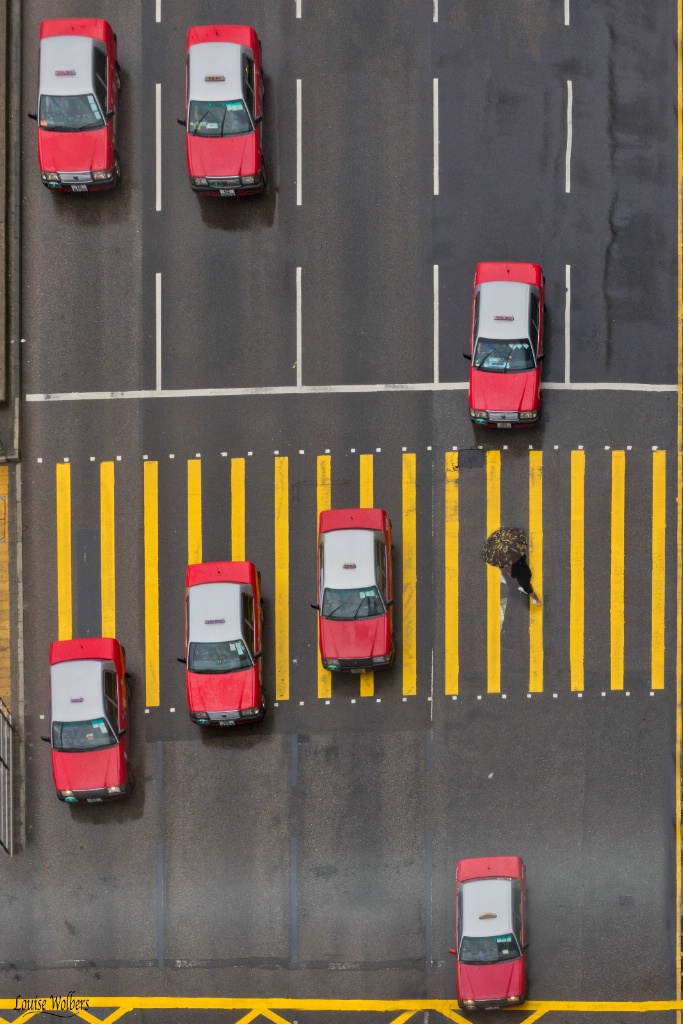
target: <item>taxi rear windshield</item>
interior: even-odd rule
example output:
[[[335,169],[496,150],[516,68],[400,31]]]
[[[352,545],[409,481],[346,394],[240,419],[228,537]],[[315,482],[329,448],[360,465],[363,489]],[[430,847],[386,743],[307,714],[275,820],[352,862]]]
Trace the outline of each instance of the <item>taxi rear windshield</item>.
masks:
[[[234,641],[201,643],[189,643],[188,668],[191,672],[210,674],[227,673],[246,669],[252,666],[253,662],[245,643],[239,639]]]
[[[102,113],[93,94],[85,94],[73,96],[56,96],[42,95],[40,99],[39,118],[40,127],[47,130],[62,131],[84,131],[103,127],[105,123]]]
[[[463,937],[460,948],[460,954],[459,958],[462,963],[491,963],[514,959],[520,956],[520,949],[513,934],[488,937]]]
[[[214,137],[220,137],[244,134],[252,131],[253,127],[249,114],[242,99],[236,101],[214,102],[209,103],[196,101],[190,103],[188,123],[188,133]]]
[[[349,589],[324,589],[321,613],[323,618],[346,621],[376,617],[385,614],[385,608],[377,588],[374,586],[369,588]]]
[[[536,365],[532,348],[529,339],[523,339],[508,341],[501,341],[479,337],[477,341],[472,361],[474,368],[481,370],[500,373],[509,372],[516,372],[533,369]]]
[[[52,731],[52,745],[55,750],[70,752],[83,752],[110,747],[116,744],[117,738],[108,722],[104,717],[93,720],[70,722],[53,722]]]

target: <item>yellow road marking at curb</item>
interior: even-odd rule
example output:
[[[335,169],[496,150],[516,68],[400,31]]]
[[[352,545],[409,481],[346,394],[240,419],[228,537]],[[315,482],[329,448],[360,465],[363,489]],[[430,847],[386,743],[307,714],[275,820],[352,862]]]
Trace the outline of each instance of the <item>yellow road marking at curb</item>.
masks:
[[[624,690],[624,573],[625,559],[624,555],[625,533],[625,451],[612,451],[611,539],[610,597],[610,655],[611,677],[610,685],[612,690]]]
[[[501,598],[500,569],[486,564],[487,584],[487,693],[500,693],[501,689]],[[501,505],[500,488],[501,452],[491,450],[486,453],[487,486],[486,509],[486,533],[487,537],[501,526]]]
[[[56,468],[56,507],[57,529],[57,578],[58,600],[58,640],[72,640],[72,559],[71,536],[71,463],[57,463]]]
[[[275,457],[275,527],[275,648],[276,700],[289,700],[289,504],[288,481],[288,457]]]
[[[159,657],[159,589],[158,566],[158,461],[145,461],[144,466],[144,578],[145,604],[145,672],[146,706],[158,706],[160,702]]]
[[[317,531],[320,513],[331,509],[331,457],[327,455],[317,456],[317,508],[316,531]],[[332,695],[332,673],[323,668],[320,653],[319,641],[316,635],[317,650],[317,689],[318,697],[322,699],[330,699]],[[319,622],[316,618],[316,628]]]
[[[529,452],[529,562],[532,570],[534,591],[543,599],[543,452],[534,450]],[[543,692],[544,681],[543,606],[534,605],[530,600],[529,607],[529,691],[538,693]]]
[[[101,574],[101,606],[102,636],[116,638],[115,552],[115,487],[114,464],[111,460],[100,464],[100,552]]]
[[[236,561],[244,561],[246,557],[246,507],[245,484],[245,458],[231,458],[231,560]]]
[[[457,452],[445,453],[445,526],[444,549],[445,566],[444,571],[445,688],[445,695],[457,695],[459,691],[459,489],[459,465]]]
[[[187,527],[188,549],[188,564],[202,563],[202,500],[201,459],[193,459],[187,461]]]
[[[360,458],[359,473],[359,490],[360,498],[359,507],[364,508],[372,508],[374,500],[374,480],[373,473],[374,463],[372,454],[361,454]],[[360,697],[372,697],[374,693],[374,672],[371,670],[360,673]]]
[[[573,450],[571,454],[570,568],[570,683],[572,692],[582,692],[584,688],[584,656],[585,606],[584,558],[585,540],[585,450]]]
[[[665,548],[666,526],[666,452],[659,450],[652,453],[652,561],[651,628],[651,690],[664,689],[665,653],[665,575],[666,557]]]
[[[402,532],[403,554],[403,664],[402,691],[404,695],[415,695],[417,663],[416,652],[416,601],[417,579],[416,548],[416,455],[412,453],[403,453],[402,460]]]
[[[9,548],[10,542],[9,519],[9,467],[5,464],[0,466],[0,698],[11,712],[11,655],[10,650],[11,628],[11,616],[9,566]]]

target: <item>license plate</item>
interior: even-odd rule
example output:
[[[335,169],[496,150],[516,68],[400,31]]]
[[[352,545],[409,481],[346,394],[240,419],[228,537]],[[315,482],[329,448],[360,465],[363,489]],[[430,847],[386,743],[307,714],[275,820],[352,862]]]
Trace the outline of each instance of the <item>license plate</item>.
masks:
[[[72,184],[71,187],[72,192],[87,192],[88,188],[87,184]]]
[[[221,196],[235,196],[235,189],[220,189],[219,191]]]
[[[219,726],[222,727],[230,727],[235,725],[234,721],[227,720],[229,721],[219,721]]]
[[[90,804],[98,803],[102,802],[102,797],[97,797],[99,798],[87,798],[86,802]]]
[[[500,429],[511,429],[511,423],[507,422],[498,422],[496,426]]]

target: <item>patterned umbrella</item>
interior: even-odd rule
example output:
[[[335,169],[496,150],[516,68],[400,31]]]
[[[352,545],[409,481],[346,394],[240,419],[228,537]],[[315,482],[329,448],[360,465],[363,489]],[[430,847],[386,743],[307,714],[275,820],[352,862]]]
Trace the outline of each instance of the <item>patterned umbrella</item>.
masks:
[[[512,564],[517,558],[525,553],[527,549],[527,539],[523,531],[518,528],[509,528],[501,527],[489,536],[482,549],[482,556],[487,563],[498,568],[506,567]]]

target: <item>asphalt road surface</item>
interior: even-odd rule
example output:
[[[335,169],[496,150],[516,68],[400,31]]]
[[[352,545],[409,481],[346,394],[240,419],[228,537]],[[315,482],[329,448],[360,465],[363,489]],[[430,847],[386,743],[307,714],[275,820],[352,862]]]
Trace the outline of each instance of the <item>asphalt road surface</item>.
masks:
[[[97,994],[287,995],[353,998],[451,998],[454,865],[462,857],[515,852],[527,862],[530,899],[530,996],[535,999],[662,999],[675,997],[675,666],[677,277],[676,7],[674,0],[572,3],[568,25],[562,0],[300,1],[234,0],[115,2],[25,0],[23,106],[33,109],[39,20],[47,16],[104,15],[117,31],[123,83],[119,145],[124,182],[114,194],[80,197],[50,195],[36,172],[35,126],[27,121],[23,144],[23,454],[26,717],[25,846],[2,871],[0,955],[4,996],[70,989]],[[138,788],[125,805],[67,808],[53,794],[45,732],[47,643],[57,635],[57,519],[72,538],[72,635],[100,634],[100,462],[115,462],[116,624],[133,676],[132,756]],[[262,571],[267,614],[264,665],[270,715],[256,728],[209,736],[188,722],[181,665],[184,569],[191,549],[188,522],[200,520],[203,559],[228,558],[241,500],[246,511],[246,554]],[[333,507],[360,503],[361,473],[394,522],[398,659],[361,697],[358,677],[335,678],[327,698],[318,679],[314,601],[316,519],[323,466],[329,465]],[[262,200],[200,202],[187,185],[182,128],[184,39],[188,25],[212,22],[252,23],[262,39],[266,80],[265,146],[270,185]],[[544,423],[529,433],[474,433],[467,416],[467,348],[474,265],[500,259],[539,261],[548,280]],[[488,578],[479,551],[492,516],[527,528],[535,539],[534,577],[546,603],[532,618],[521,594]],[[150,463],[158,471],[159,702],[149,701],[149,495],[144,486]],[[56,465],[69,467],[70,513],[56,502]],[[188,489],[188,464],[200,461],[201,507]],[[286,597],[276,599],[274,578],[288,565]],[[234,460],[245,460],[244,492],[233,481]]]

